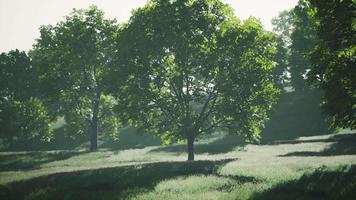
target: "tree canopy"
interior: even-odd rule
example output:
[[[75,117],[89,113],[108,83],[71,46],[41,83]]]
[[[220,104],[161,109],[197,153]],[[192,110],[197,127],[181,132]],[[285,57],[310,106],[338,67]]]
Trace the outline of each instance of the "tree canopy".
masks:
[[[325,92],[322,108],[333,117],[334,126],[348,128],[356,128],[356,58],[356,39],[355,35],[356,31],[356,2],[352,0],[347,0],[341,1],[337,0],[333,0],[325,2],[310,0],[311,4],[316,7],[316,19],[318,20],[317,33],[318,38],[315,49],[311,55],[312,68],[308,76],[310,81]]]
[[[290,60],[291,66],[291,82],[293,86],[296,90],[304,90],[308,88],[307,77],[307,72],[312,68],[310,60],[310,54],[313,50],[315,46],[317,39],[316,30],[318,21],[315,19],[315,15],[316,9],[307,1],[301,0],[296,7],[292,10],[291,14],[293,17],[293,30],[291,34],[291,41],[292,39],[291,48]]]
[[[272,106],[275,102],[278,89],[274,88],[272,71],[276,64],[277,43],[274,34],[264,31],[260,23],[255,18],[250,18],[242,23],[234,16],[231,8],[217,0],[173,1],[154,0],[149,2],[146,6],[135,11],[128,23],[123,28],[117,42],[118,50],[115,63],[121,68],[112,71],[111,81],[128,79],[122,87],[112,86],[117,92],[116,99],[121,102],[117,108],[121,117],[161,137],[163,141],[167,143],[178,140],[187,140],[188,146],[188,160],[194,160],[194,141],[197,136],[211,131],[217,128],[222,128],[241,135],[248,141],[256,140]]]
[[[66,126],[71,132],[84,135],[90,133],[91,143],[91,150],[97,149],[97,136],[98,130],[108,133],[114,136],[117,135],[117,129],[120,124],[118,118],[112,114],[112,108],[115,102],[107,91],[104,78],[108,70],[110,61],[113,59],[113,45],[118,33],[118,26],[114,20],[109,20],[104,18],[104,13],[94,6],[86,10],[75,10],[62,21],[54,25],[42,26],[40,30],[41,34],[30,53],[40,82],[41,97],[49,108],[53,116],[64,116],[66,122]]]
[[[289,80],[292,87],[299,92],[308,90],[309,88],[307,77],[307,73],[311,68],[310,55],[314,48],[317,40],[316,30],[318,21],[317,23],[315,16],[316,9],[306,0],[302,0],[292,9],[281,12],[278,17],[275,18],[271,21],[274,26],[274,30],[279,36],[284,48],[280,49],[279,52],[286,52],[280,56],[284,62],[286,67],[284,69],[289,72],[290,75]]]
[[[41,101],[36,97],[37,93],[35,86],[36,84],[36,77],[32,68],[30,59],[25,52],[20,52],[18,49],[7,53],[2,53],[0,57],[0,125],[1,129],[0,134],[1,138],[11,145],[16,142],[26,143],[33,139],[47,140],[51,138],[52,129],[50,123],[50,118],[46,109]]]
[[[355,64],[355,10],[356,6],[355,2],[350,0],[344,1],[333,0],[326,3],[312,0],[300,0],[295,8],[290,11],[283,12],[273,23],[277,26],[276,30],[281,34],[284,41],[290,42],[289,65],[292,85],[296,90],[301,91],[311,87],[321,89],[324,93],[321,105],[322,109],[332,118],[333,123],[333,127],[356,128],[355,92],[355,83],[356,79]],[[289,35],[291,40],[286,39]]]

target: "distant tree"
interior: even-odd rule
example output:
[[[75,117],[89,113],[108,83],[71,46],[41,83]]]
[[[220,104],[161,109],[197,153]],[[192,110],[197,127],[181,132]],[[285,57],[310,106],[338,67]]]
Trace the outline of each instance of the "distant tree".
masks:
[[[322,1],[310,0],[311,4],[316,8],[316,12],[315,16],[318,21],[317,32],[318,41],[317,39],[315,50],[312,53],[311,57],[312,67],[310,73],[308,73],[308,79],[318,87],[322,89],[325,93],[322,106],[326,113],[332,116],[335,127],[346,127],[356,129],[356,36],[356,2],[352,0],[336,0]]]
[[[85,135],[90,132],[90,150],[97,150],[97,140],[98,130],[116,136],[120,121],[112,113],[112,107],[116,103],[107,91],[104,79],[110,66],[110,62],[113,58],[113,45],[118,32],[118,26],[114,20],[104,19],[104,13],[96,7],[93,6],[86,10],[75,10],[62,21],[54,25],[42,26],[40,29],[41,36],[37,41],[30,53],[33,60],[34,66],[39,76],[41,96],[45,103],[50,109],[51,113],[56,116],[60,115],[64,116],[67,128],[74,133]]]
[[[306,77],[307,72],[311,69],[310,56],[311,51],[314,49],[317,38],[316,33],[316,28],[317,22],[314,16],[315,14],[315,8],[313,8],[307,0],[300,0],[297,6],[291,10],[281,12],[278,17],[275,18],[271,21],[274,26],[274,31],[278,34],[283,45],[279,52],[284,53],[280,56],[283,60],[290,75],[290,82],[294,89],[300,92],[309,89]]]
[[[276,17],[272,19],[273,31],[279,34],[286,48],[292,44],[291,37],[293,30],[294,17],[293,12],[292,10],[287,10],[283,11]]]
[[[318,21],[315,17],[316,11],[315,7],[305,0],[300,0],[297,6],[290,10],[282,12],[279,16],[273,19],[274,31],[278,34],[284,45],[283,48],[286,52],[280,56],[286,60],[289,77],[289,82],[295,91],[282,95],[276,107],[275,112],[265,129],[263,135],[264,139],[281,137],[282,138],[302,136],[308,134],[330,133],[334,129],[330,127],[331,122],[330,117],[321,112],[320,104],[323,91],[310,85],[307,79],[308,72],[313,68],[310,60],[311,54],[314,49],[318,39],[317,32]],[[286,134],[286,130],[291,130]],[[280,124],[281,120],[284,123]]]
[[[7,53],[2,53],[0,56],[0,137],[11,145],[15,142],[22,142],[27,144],[30,140],[35,139],[47,140],[51,137],[52,131],[50,123],[50,118],[46,109],[38,98],[36,98],[36,90],[34,86],[36,83],[36,78],[29,58],[25,52],[20,52],[18,49]]]
[[[275,86],[276,86],[283,91],[285,86],[289,86],[290,79],[288,76],[288,74],[290,70],[290,66],[289,62],[290,54],[289,48],[284,40],[284,38],[279,35],[276,39],[277,43],[277,52],[275,56],[276,66],[272,71],[273,78]]]
[[[117,65],[121,65],[121,70],[112,71],[112,80],[122,80],[127,77],[125,86],[115,88],[120,92],[116,97],[122,106],[117,107],[121,116],[134,124],[139,125],[149,131],[160,136],[166,144],[178,140],[187,140],[188,160],[194,160],[194,141],[198,135],[208,133],[217,128],[222,128],[241,135],[248,141],[253,141],[259,138],[259,133],[268,116],[268,112],[275,102],[278,91],[272,83],[273,79],[272,71],[276,64],[276,54],[277,44],[274,34],[265,32],[258,21],[251,18],[242,23],[234,16],[231,8],[217,0],[198,0],[194,1],[186,0],[174,1],[152,0],[143,8],[136,10],[128,23],[123,29],[118,40]]]
[[[283,88],[290,85],[290,65],[289,61],[291,52],[290,51],[290,47],[292,42],[291,40],[291,36],[293,29],[293,16],[292,11],[287,11],[287,10],[282,12],[276,17],[272,19],[273,31],[277,34],[278,38],[277,40],[278,44],[277,49],[277,66],[274,70],[275,81],[277,86],[283,90]]]
[[[292,24],[291,26],[292,21],[290,11],[283,11],[276,17],[272,19],[273,30],[277,35],[277,52],[276,57],[277,65],[273,71],[275,81],[275,85],[284,91],[284,87],[288,86],[290,81],[289,74],[290,68],[289,63],[291,38],[290,37],[292,29]]]
[[[306,0],[300,0],[297,6],[293,10],[291,14],[293,15],[293,30],[291,36],[291,40],[292,42],[290,47],[291,51],[289,60],[291,68],[290,69],[292,86],[298,91],[302,91],[309,88],[306,77],[308,71],[312,68],[310,60],[310,55],[314,48],[317,41],[317,20],[315,19],[315,15],[316,9]]]

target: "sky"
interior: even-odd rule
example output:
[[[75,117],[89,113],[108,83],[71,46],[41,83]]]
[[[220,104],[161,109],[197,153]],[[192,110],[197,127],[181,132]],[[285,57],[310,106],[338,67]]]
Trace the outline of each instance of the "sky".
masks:
[[[143,6],[148,0],[0,0],[0,52],[7,52],[13,49],[16,49],[28,51],[39,36],[39,27],[42,25],[55,24],[63,19],[63,16],[67,15],[71,12],[73,8],[86,8],[91,5],[96,5],[106,13],[106,17],[113,19],[116,18],[118,22],[125,22],[130,18],[131,10]],[[298,0],[221,0],[231,5],[235,14],[241,19],[247,19],[250,15],[260,19],[265,29],[272,31],[271,19],[278,15],[281,11],[293,8],[297,3]]]

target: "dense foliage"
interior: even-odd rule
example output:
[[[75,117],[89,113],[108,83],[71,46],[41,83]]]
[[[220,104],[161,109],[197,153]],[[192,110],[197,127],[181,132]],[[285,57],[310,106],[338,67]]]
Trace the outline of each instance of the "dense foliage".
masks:
[[[310,60],[310,54],[314,49],[317,38],[316,34],[317,22],[314,16],[316,11],[314,7],[307,1],[301,0],[298,4],[292,11],[293,19],[293,31],[291,34],[291,53],[290,57],[291,69],[291,82],[293,86],[296,90],[304,90],[308,89],[307,76],[308,71],[312,68]]]
[[[313,88],[324,92],[323,98],[321,102],[321,106],[325,113],[329,115],[332,121],[333,128],[340,127],[352,129],[356,127],[356,95],[356,91],[355,87],[356,83],[355,58],[355,11],[356,5],[354,1],[328,1],[327,3],[316,1],[300,0],[297,6],[292,10],[283,12],[273,22],[276,26],[276,30],[281,36],[282,40],[289,50],[287,54],[288,64],[287,68],[291,76],[291,85],[298,91],[305,91]]]
[[[25,54],[27,53],[16,50],[5,53],[0,54],[0,124],[0,137],[3,141],[10,145],[16,142],[27,143],[34,139],[46,140],[50,139],[52,131],[50,123],[50,118],[46,109],[41,101],[36,97],[37,93],[35,86],[36,84],[36,78],[29,57]]]
[[[107,91],[103,79],[109,67],[110,60],[113,60],[113,45],[118,33],[118,27],[115,21],[104,19],[103,12],[93,6],[86,10],[75,10],[61,22],[55,25],[42,26],[40,30],[41,35],[30,54],[38,74],[42,96],[46,104],[50,109],[51,113],[56,116],[64,116],[67,128],[73,133],[85,135],[90,133],[91,143],[91,150],[97,149],[97,134],[98,130],[108,133],[114,136],[117,136],[117,129],[120,124],[118,118],[112,114],[111,110],[115,102]]]
[[[273,85],[274,79],[272,72],[276,65],[277,41],[273,34],[264,31],[260,23],[252,17],[242,23],[234,16],[231,7],[216,0],[180,1],[164,1],[156,0],[150,2],[143,8],[136,10],[129,22],[123,29],[118,40],[117,64],[123,69],[113,71],[113,82],[121,77],[127,77],[127,83],[122,87],[117,88],[118,93],[117,98],[124,107],[118,107],[119,113],[128,120],[160,136],[165,143],[184,139],[188,140],[188,160],[194,159],[193,142],[198,135],[209,132],[217,128],[222,128],[241,135],[248,141],[254,141],[259,138],[260,131],[268,117],[268,112],[275,102],[278,91]]]
[[[278,93],[290,82],[297,94],[304,98],[311,92],[323,92],[321,106],[332,119],[334,127],[356,128],[356,123],[355,18],[356,3],[351,0],[322,2],[311,0],[301,0],[293,10],[283,12],[272,22],[278,35],[265,31],[258,20],[250,18],[242,22],[234,16],[231,8],[218,0],[183,0],[177,1],[151,0],[142,8],[135,10],[129,21],[120,27],[115,20],[104,19],[104,13],[94,6],[84,10],[75,10],[62,21],[55,25],[41,26],[40,36],[27,56],[25,52],[13,51],[0,54],[0,136],[2,142],[27,142],[31,140],[49,140],[52,133],[51,123],[64,117],[64,130],[74,136],[90,137],[91,149],[97,149],[98,132],[107,134],[112,138],[118,138],[118,129],[125,121],[129,125],[134,125],[159,136],[166,143],[188,140],[188,160],[194,159],[194,142],[198,136],[219,129],[239,134],[249,142],[257,141],[272,108],[276,102]]]
[[[315,49],[312,53],[311,60],[313,66],[308,77],[310,81],[325,92],[322,108],[331,115],[335,126],[340,127],[356,128],[356,40],[356,2],[352,0],[332,0],[324,2],[311,0],[311,4],[316,7],[316,13],[315,17],[318,22],[317,31],[317,40]]]
[[[311,51],[314,49],[316,41],[316,27],[317,23],[314,16],[315,14],[315,8],[312,7],[308,1],[301,0],[294,9],[281,12],[278,17],[274,18],[272,22],[274,26],[274,31],[278,34],[286,52],[282,57],[285,61],[286,64],[284,70],[290,74],[289,81],[292,87],[296,90],[302,92],[309,89],[309,86],[307,82],[307,72],[311,70],[310,55]]]

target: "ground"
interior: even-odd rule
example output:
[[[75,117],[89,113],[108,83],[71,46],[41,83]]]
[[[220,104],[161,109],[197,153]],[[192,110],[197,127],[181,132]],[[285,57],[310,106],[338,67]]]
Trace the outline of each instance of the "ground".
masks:
[[[170,146],[146,146],[140,145],[129,148],[107,149],[101,149],[97,152],[87,152],[82,150],[60,151],[0,152],[0,199],[152,199],[302,199],[356,199],[356,134],[348,132],[336,134],[300,138],[293,140],[277,141],[260,145],[241,145],[237,137],[220,133],[216,133],[211,137],[200,139],[196,145],[196,162],[186,162],[185,144],[178,144]]]

